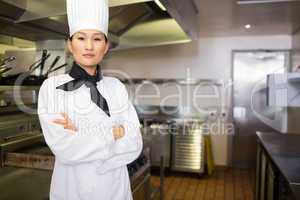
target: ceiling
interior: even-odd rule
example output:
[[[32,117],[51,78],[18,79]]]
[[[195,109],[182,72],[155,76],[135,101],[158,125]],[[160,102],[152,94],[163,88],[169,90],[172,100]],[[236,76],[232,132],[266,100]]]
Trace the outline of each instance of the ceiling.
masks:
[[[194,0],[198,10],[198,35],[202,37],[229,36],[252,35],[267,35],[292,34],[300,30],[300,0],[288,0],[289,2],[266,3],[252,4],[238,4],[236,0]],[[136,21],[134,25],[128,29],[118,30],[121,26],[119,20],[110,22],[110,36],[124,48],[143,46],[150,46],[177,43],[186,42],[190,41],[186,34],[176,20],[169,16],[169,14],[160,10],[152,0],[109,0],[111,17],[121,8],[131,8],[124,13],[133,13],[129,10],[137,6],[146,10],[150,8],[150,12],[157,13],[151,17]],[[39,9],[40,13],[30,12],[37,9],[20,4],[25,0],[1,0],[13,4],[18,5],[18,8],[27,8],[25,14],[12,8],[7,9],[6,15],[10,17],[11,13],[20,12],[20,16],[16,15],[14,20],[20,21],[12,27],[9,22],[3,21],[0,25],[1,28],[0,33],[6,35],[13,35],[16,29],[25,38],[32,40],[38,40],[46,38],[53,39],[62,39],[66,37],[67,28],[65,10],[65,4],[63,0],[43,0],[43,4],[38,0],[26,0],[33,3],[37,6],[47,5],[51,5],[55,8],[55,12],[48,7]],[[46,27],[54,27],[54,31],[48,32]],[[251,28],[247,29],[243,26],[250,24]],[[49,12],[49,17],[45,17]],[[39,29],[42,24],[43,29]],[[160,0],[163,2],[168,0]],[[123,19],[122,15],[119,19]]]
[[[294,0],[289,2],[249,4],[238,5],[236,0],[194,0],[199,10],[199,34],[202,36],[224,36],[247,35],[263,35],[286,34],[291,34],[297,31],[300,27],[300,1]],[[245,29],[245,24],[251,24],[251,29]]]
[[[197,24],[195,22],[196,10],[192,0],[187,0],[183,3],[182,0],[160,0],[168,10],[166,11],[154,0],[109,0],[110,13],[109,34],[109,38],[112,44],[111,47],[117,49],[144,46],[153,46],[167,44],[187,42],[198,36],[194,31]],[[68,26],[67,22],[65,0],[0,0],[0,34],[7,35],[14,37],[18,37],[33,41],[57,39],[66,39],[68,36]],[[184,4],[184,7],[180,6]]]

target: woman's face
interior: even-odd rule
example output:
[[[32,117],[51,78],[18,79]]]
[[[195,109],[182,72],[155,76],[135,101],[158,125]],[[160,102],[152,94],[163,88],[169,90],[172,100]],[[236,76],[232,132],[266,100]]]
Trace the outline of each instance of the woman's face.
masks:
[[[104,34],[99,31],[93,30],[82,30],[80,31],[75,33],[72,37],[72,39],[68,41],[68,47],[70,51],[73,55],[75,61],[80,65],[84,67],[94,67],[102,61],[104,56],[108,50],[109,46]]]

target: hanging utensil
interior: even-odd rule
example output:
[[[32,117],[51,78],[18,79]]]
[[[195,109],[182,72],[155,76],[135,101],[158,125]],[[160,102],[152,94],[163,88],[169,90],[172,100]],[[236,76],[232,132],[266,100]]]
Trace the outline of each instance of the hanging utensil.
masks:
[[[6,65],[1,65],[0,68],[0,70],[7,68]]]
[[[9,67],[2,70],[1,68],[0,75],[0,76],[9,71],[13,68]]]
[[[11,56],[9,57],[8,57],[2,60],[1,66],[4,65],[5,65],[15,60],[17,58],[15,56]]]
[[[6,67],[8,63],[9,63],[15,60],[17,58],[13,56],[12,56],[10,57],[9,57],[3,60],[0,66],[0,68]]]
[[[42,57],[39,61],[34,63],[30,68],[29,73],[31,73],[37,69],[37,68],[41,67],[42,63],[46,61],[44,60],[46,60],[52,55],[50,53],[48,54],[44,57]]]
[[[57,63],[61,57],[60,56],[56,56],[56,57],[51,65],[47,71],[45,75],[45,77],[48,77],[49,72],[50,72]]]
[[[44,75],[43,74],[43,71],[46,59],[42,59],[40,66],[40,76]],[[47,52],[48,52],[45,48],[42,53],[42,56],[43,58],[47,56]]]
[[[42,57],[38,60],[34,62],[34,63],[30,65],[28,70],[31,71],[32,71],[32,68],[36,66],[36,65],[41,63],[43,59],[48,59],[49,58],[51,54],[50,53],[48,54],[44,57]]]
[[[65,64],[61,65],[58,67],[56,67],[56,68],[49,71],[48,74],[58,70],[68,65],[66,62]]]

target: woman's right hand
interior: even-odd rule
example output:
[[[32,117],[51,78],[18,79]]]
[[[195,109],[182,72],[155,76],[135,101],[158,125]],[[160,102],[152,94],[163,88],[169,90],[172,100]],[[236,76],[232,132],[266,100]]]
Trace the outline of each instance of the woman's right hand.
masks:
[[[64,129],[72,130],[70,131],[76,132],[77,130],[77,129],[74,124],[73,124],[71,120],[66,113],[61,113],[61,117],[62,115],[63,119],[57,119],[53,120],[53,123],[60,125],[61,125],[65,128]]]
[[[123,126],[121,125],[119,126],[114,126],[112,132],[113,130],[113,135],[115,140],[122,138],[125,134],[125,130]]]

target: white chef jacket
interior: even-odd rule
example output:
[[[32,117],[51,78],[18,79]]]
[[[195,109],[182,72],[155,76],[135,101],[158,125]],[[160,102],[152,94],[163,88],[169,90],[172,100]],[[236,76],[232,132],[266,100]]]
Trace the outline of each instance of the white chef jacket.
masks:
[[[118,79],[104,76],[102,80],[97,83],[97,88],[106,100],[108,104],[111,116],[110,118],[91,100],[89,88],[84,85],[73,91],[66,91],[55,88],[74,79],[69,74],[64,74],[48,78],[42,85],[39,92],[38,105],[38,113],[40,122],[45,140],[55,156],[55,164],[52,176],[50,191],[50,200],[132,200],[130,181],[126,165],[136,159],[142,151],[142,139],[139,127],[139,121],[135,109],[128,99],[128,94],[125,87]],[[77,132],[65,129],[60,125],[53,123],[54,119],[62,118],[60,113],[65,112],[76,126]],[[123,125],[125,129],[125,136],[115,141],[111,130],[113,125]]]

